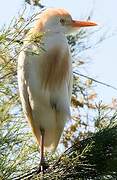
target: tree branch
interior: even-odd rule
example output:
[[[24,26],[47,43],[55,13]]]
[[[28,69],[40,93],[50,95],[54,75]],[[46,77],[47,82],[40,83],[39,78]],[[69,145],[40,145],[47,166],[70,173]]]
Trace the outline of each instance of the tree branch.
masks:
[[[102,85],[106,86],[113,89],[117,91],[117,88],[113,86],[108,84],[101,81],[99,81],[86,75],[84,75],[78,72],[74,71],[73,70],[73,74],[81,76],[85,78],[90,79],[90,80]]]
[[[99,179],[108,176],[112,179],[116,178],[117,176],[117,157],[116,159],[117,153],[117,122],[113,122],[115,123],[112,123],[106,128],[98,132],[93,136],[89,138],[83,140],[79,142],[80,141],[76,139],[75,143],[63,153],[59,159],[52,165],[50,167],[44,175],[43,179],[47,180],[49,179],[53,180],[58,179],[64,180],[68,179],[73,180],[80,178],[85,179]],[[37,171],[33,169],[33,171],[28,173],[27,174],[23,176],[18,178],[14,178],[14,180],[18,180],[22,179],[27,180],[25,179],[31,180],[36,179],[40,179],[41,175],[36,173],[38,172]]]

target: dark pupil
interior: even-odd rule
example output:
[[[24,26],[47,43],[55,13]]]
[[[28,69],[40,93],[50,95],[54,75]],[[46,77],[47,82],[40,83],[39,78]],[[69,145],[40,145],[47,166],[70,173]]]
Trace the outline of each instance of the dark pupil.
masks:
[[[65,22],[65,20],[64,19],[60,19],[60,21],[63,25]]]

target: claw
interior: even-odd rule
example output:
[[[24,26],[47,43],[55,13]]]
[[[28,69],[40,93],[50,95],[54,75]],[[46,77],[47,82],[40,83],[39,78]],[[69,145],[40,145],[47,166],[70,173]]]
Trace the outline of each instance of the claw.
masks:
[[[41,172],[44,174],[44,173],[48,168],[49,167],[48,163],[46,163],[44,159],[42,161],[41,159],[39,166],[38,173]]]

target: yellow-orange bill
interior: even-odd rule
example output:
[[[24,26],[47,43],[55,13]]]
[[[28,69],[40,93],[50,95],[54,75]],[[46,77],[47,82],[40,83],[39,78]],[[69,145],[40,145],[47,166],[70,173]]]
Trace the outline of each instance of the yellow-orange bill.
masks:
[[[83,27],[94,26],[98,25],[96,23],[87,21],[80,21],[72,20],[72,27]]]

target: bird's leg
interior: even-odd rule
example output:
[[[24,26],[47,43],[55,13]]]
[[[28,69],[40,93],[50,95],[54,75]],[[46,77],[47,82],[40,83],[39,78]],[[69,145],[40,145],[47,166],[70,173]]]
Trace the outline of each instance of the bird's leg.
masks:
[[[45,171],[48,167],[48,166],[45,161],[44,152],[44,138],[45,132],[42,128],[41,130],[41,133],[40,146],[41,149],[40,150],[41,157],[40,162],[40,168],[39,168],[42,173],[44,173],[44,169]]]
[[[40,164],[41,172],[45,173],[44,172],[44,166],[45,162],[44,153],[44,136],[45,132],[42,128],[41,130],[41,134],[40,147],[41,147],[40,151],[41,155]]]

